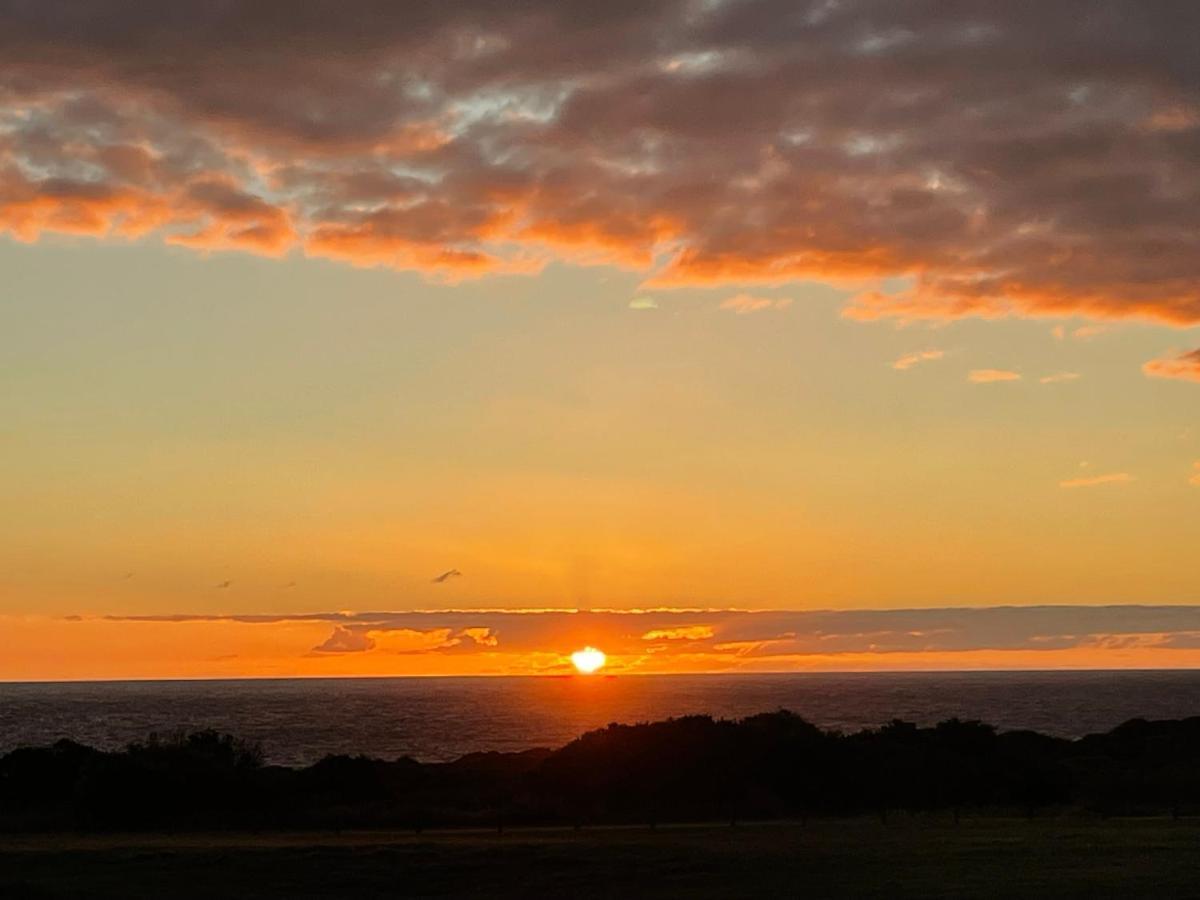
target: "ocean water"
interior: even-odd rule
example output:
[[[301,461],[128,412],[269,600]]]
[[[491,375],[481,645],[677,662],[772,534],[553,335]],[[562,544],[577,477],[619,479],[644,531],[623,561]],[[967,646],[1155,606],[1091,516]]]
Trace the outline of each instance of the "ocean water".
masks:
[[[115,748],[157,732],[213,728],[261,743],[270,762],[291,765],[308,764],[330,753],[364,754],[387,759],[408,755],[424,761],[449,760],[468,752],[559,746],[583,732],[613,722],[631,723],[694,713],[731,718],[788,708],[822,727],[849,730],[880,725],[896,717],[927,725],[953,716],[981,719],[1005,729],[1028,728],[1067,737],[1108,729],[1131,718],[1178,718],[1200,714],[1200,671],[900,673],[594,677],[316,679],[0,684],[0,752],[66,737],[98,747]]]

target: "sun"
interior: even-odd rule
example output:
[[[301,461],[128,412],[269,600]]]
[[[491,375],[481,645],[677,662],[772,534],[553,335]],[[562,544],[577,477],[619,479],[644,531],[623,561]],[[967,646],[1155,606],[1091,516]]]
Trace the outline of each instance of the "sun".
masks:
[[[592,674],[604,666],[606,662],[606,655],[601,651],[588,645],[584,649],[573,652],[570,658],[576,669],[583,674]]]

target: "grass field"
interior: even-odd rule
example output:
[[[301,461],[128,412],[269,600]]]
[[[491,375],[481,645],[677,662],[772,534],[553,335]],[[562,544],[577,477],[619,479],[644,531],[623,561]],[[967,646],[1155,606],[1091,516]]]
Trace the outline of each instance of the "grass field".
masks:
[[[736,826],[513,831],[503,834],[466,833],[400,834],[383,833],[148,836],[21,836],[0,838],[0,898],[164,898],[501,897],[658,897],[718,898],[769,897],[1200,897],[1200,821],[1047,819],[1043,820],[965,819],[957,826],[947,821],[897,817],[885,825],[875,820],[815,821],[808,824],[749,824]]]

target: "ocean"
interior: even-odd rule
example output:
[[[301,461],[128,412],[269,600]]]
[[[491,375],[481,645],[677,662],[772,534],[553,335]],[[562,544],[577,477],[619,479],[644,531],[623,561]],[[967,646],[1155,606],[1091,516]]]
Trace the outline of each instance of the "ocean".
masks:
[[[387,759],[408,755],[423,761],[445,761],[473,751],[509,751],[562,745],[581,733],[614,722],[630,723],[696,713],[724,718],[789,708],[822,728],[850,730],[876,726],[897,718],[928,725],[953,716],[984,720],[1004,729],[1031,729],[1068,738],[1108,729],[1132,718],[1177,718],[1200,715],[1200,671],[1062,671],[1058,672],[1006,672],[444,678],[301,679],[0,684],[0,753],[22,746],[45,745],[63,737],[101,748],[116,748],[156,733],[212,728],[260,743],[269,763],[306,765],[330,753],[360,754]]]

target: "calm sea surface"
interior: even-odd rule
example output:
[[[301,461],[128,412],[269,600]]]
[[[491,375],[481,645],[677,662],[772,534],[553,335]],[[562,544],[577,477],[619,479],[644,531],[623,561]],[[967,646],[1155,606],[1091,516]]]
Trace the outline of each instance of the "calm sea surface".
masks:
[[[43,745],[62,737],[109,749],[157,732],[214,727],[262,743],[270,762],[305,765],[329,753],[360,753],[382,758],[410,755],[421,760],[447,760],[472,751],[558,746],[585,731],[612,722],[637,722],[693,713],[733,718],[786,707],[822,727],[852,730],[900,718],[928,725],[952,716],[983,719],[1005,729],[1028,728],[1068,737],[1108,729],[1132,717],[1173,718],[1200,715],[1200,671],[1145,672],[830,674],[533,678],[429,678],[128,682],[53,684],[0,684],[0,752],[27,745]]]

